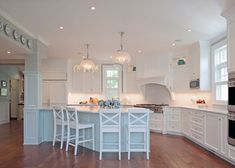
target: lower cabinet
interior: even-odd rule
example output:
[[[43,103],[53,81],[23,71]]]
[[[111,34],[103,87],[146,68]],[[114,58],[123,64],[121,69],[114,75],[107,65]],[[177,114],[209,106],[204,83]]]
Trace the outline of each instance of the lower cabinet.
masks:
[[[164,132],[167,133],[169,132],[179,134],[181,133],[181,113],[180,108],[167,108],[164,112],[165,121],[164,119],[165,125],[164,128],[165,126]]]
[[[182,123],[181,121],[182,132],[183,134],[189,137],[191,136],[191,119],[190,110],[186,109],[181,109],[181,119]]]
[[[163,128],[163,113],[151,113],[150,116],[150,130],[153,131],[162,132]]]
[[[216,152],[225,156],[227,156],[227,117],[222,115],[210,113],[206,113],[205,118],[205,145],[210,149]]]

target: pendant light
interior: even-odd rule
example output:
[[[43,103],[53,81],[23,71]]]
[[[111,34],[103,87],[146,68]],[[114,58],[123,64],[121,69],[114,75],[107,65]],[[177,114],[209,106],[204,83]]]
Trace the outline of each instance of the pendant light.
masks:
[[[131,60],[131,58],[128,52],[126,52],[123,48],[123,40],[124,32],[120,32],[121,39],[120,50],[116,50],[118,51],[112,56],[112,59],[114,63],[123,64],[128,64]]]
[[[78,71],[89,72],[94,72],[98,70],[98,66],[95,64],[93,60],[89,58],[89,44],[86,44],[87,51],[87,55],[86,56],[81,62],[79,65],[75,65],[73,68],[74,72],[80,72]]]

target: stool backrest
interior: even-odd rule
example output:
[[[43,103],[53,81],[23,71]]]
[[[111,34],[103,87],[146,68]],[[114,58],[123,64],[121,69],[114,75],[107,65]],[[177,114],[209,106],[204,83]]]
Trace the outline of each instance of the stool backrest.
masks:
[[[61,120],[59,121],[64,121],[64,117],[63,108],[62,106],[55,106],[54,105],[53,110],[54,121]]]
[[[149,111],[148,109],[140,108],[133,108],[128,110],[128,123],[129,127],[135,126],[139,126],[148,128],[149,126]]]
[[[101,128],[104,127],[115,126],[120,127],[121,114],[121,110],[119,109],[100,109],[99,112],[100,120],[100,124]]]
[[[68,123],[73,122],[75,122],[77,126],[78,124],[78,114],[75,108],[66,107],[65,109],[67,118],[68,119]]]

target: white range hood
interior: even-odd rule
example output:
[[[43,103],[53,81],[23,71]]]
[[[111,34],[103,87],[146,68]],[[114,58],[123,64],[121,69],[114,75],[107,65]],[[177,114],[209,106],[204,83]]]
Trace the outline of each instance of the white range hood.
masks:
[[[139,86],[142,86],[148,84],[157,84],[167,86],[167,77],[165,76],[154,76],[156,77],[152,77],[138,78],[137,81]]]

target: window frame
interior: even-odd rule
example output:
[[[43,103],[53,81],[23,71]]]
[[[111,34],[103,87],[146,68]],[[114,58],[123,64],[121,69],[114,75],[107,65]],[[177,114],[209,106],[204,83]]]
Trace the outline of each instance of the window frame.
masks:
[[[228,100],[217,100],[216,97],[216,86],[223,85],[223,84],[227,84],[229,82],[227,81],[217,81],[217,83],[215,78],[216,74],[216,69],[220,67],[227,67],[227,72],[228,70],[228,49],[227,40],[226,38],[218,42],[211,45],[211,63],[212,73],[211,78],[212,84],[211,82],[212,88],[212,104],[219,105],[227,105]],[[217,49],[224,46],[225,45],[226,45],[227,50],[226,54],[227,52],[227,61],[216,66],[218,67],[215,67],[215,53],[216,49]]]
[[[123,91],[123,69],[122,65],[116,64],[103,64],[102,67],[102,91],[105,98],[106,99],[107,99],[107,95],[106,90],[107,89],[106,84],[107,79],[116,79],[118,78],[118,91],[119,89],[118,94],[118,99],[120,99],[121,95],[121,94]],[[106,73],[108,69],[115,69],[115,67],[117,68],[119,72],[119,76],[117,77],[108,77],[108,78],[106,77]],[[113,89],[111,88],[110,88],[111,90]]]

